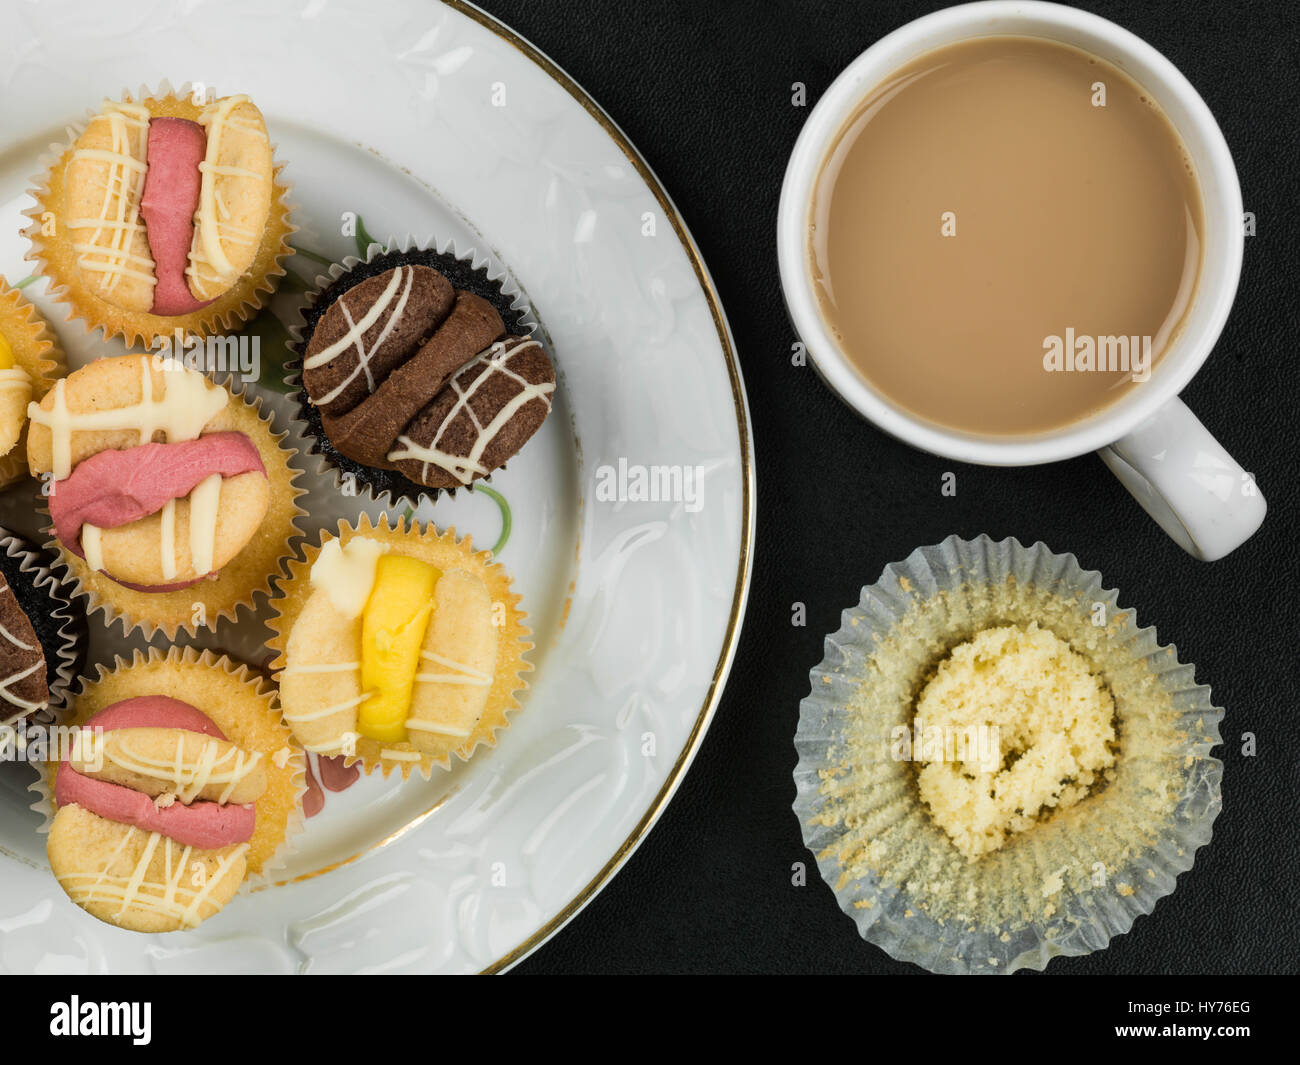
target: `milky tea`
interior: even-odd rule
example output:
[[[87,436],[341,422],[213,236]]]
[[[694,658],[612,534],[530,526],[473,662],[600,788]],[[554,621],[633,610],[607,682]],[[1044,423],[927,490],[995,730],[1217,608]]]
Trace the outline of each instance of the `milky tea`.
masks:
[[[880,394],[914,416],[978,436],[1048,433],[1100,410],[1149,378],[1188,316],[1200,270],[1204,212],[1196,176],[1178,134],[1150,96],[1113,65],[1067,45],[1029,37],[987,37],[939,48],[907,64],[867,95],[834,140],[817,180],[810,222],[810,262],[821,311],[850,362]]]

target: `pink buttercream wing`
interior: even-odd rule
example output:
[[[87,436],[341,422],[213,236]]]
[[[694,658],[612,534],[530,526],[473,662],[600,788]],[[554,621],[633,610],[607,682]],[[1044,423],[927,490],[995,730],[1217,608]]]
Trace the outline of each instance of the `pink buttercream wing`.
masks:
[[[199,166],[206,154],[206,133],[200,125],[190,120],[171,117],[157,117],[150,120],[147,144],[147,167],[141,207],[156,278],[152,311],[156,315],[173,316],[189,314],[213,302],[196,300],[190,291],[185,273],[193,236],[193,221],[200,195],[201,177]]]
[[[202,480],[215,473],[227,478],[248,472],[266,472],[257,448],[249,438],[238,431],[206,434],[195,440],[170,443],[146,443],[132,448],[104,450],[78,463],[69,477],[55,483],[48,502],[58,540],[80,557],[85,557],[80,540],[82,525],[90,524],[100,528],[115,528],[143,518],[162,509],[169,500],[186,497]]]
[[[200,800],[187,805],[177,802],[167,807],[157,807],[151,797],[133,789],[77,773],[65,758],[60,765],[55,784],[55,799],[59,808],[74,803],[101,817],[166,836],[184,845],[205,849],[214,849],[251,840],[256,824],[255,804],[236,805]],[[108,731],[125,728],[164,727],[202,733],[222,740],[227,737],[211,719],[187,702],[164,696],[142,696],[114,703],[88,718],[82,727]]]

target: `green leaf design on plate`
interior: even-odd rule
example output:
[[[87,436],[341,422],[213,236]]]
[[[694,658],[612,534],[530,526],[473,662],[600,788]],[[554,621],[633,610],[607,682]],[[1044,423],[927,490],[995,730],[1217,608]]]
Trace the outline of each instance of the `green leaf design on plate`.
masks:
[[[369,253],[370,249],[370,245],[379,243],[365,229],[365,222],[361,219],[361,215],[356,215],[356,252],[363,260]]]
[[[304,247],[300,247],[296,245],[291,245],[297,255],[301,255],[311,260],[326,266],[332,265],[333,261],[321,254]]]
[[[292,338],[278,317],[267,308],[263,308],[249,324],[248,330],[260,337],[261,371],[257,384],[283,394],[289,394],[293,388],[285,380],[285,364],[294,354],[290,346]]]
[[[498,556],[510,538],[512,527],[512,513],[508,502],[502,494],[494,489],[482,483],[473,485],[472,491],[481,492],[487,495],[496,503],[500,511],[502,519],[502,526],[499,538],[491,549],[492,556]]]
[[[310,290],[312,286],[310,282],[304,279],[292,270],[288,270],[280,283],[280,290],[285,291],[290,291],[296,293],[304,293]]]

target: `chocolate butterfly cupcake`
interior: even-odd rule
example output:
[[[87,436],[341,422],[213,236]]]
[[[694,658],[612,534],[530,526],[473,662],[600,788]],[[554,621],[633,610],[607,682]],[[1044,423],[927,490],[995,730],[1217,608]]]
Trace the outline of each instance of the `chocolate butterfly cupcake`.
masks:
[[[525,315],[484,272],[447,254],[417,249],[382,253],[342,271],[306,308],[300,343],[300,408],[319,452],[339,468],[379,492],[399,498],[465,487],[499,469],[524,446],[549,414],[555,385],[555,370],[539,340],[528,335]]]
[[[16,536],[0,528],[0,725],[10,726],[32,717],[51,718],[50,707],[60,705],[84,658],[84,624],[75,622],[69,599],[48,567],[54,559]]]

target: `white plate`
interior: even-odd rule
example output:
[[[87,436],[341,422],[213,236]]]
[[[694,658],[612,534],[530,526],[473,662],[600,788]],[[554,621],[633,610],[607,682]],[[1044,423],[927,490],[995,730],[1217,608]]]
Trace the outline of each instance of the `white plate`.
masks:
[[[533,687],[497,748],[427,782],[385,783],[376,776],[328,798],[324,813],[310,821],[281,884],[241,896],[194,932],[139,937],[96,921],[68,902],[50,876],[24,788],[28,766],[0,764],[0,970],[15,972],[373,972],[498,970],[514,963],[565,924],[629,856],[667,803],[700,743],[731,663],[749,580],[753,530],[753,469],[745,395],[725,320],[701,258],[662,187],[618,129],[562,71],[505,28],[470,6],[335,0],[272,5],[224,0],[183,5],[48,3],[10,8],[0,50],[3,98],[24,103],[0,117],[0,271],[13,283],[30,272],[18,232],[40,155],[101,98],[167,80],[250,94],[264,111],[293,189],[299,244],[337,260],[356,249],[340,218],[355,211],[375,238],[454,239],[505,265],[531,302],[560,369],[559,402],[541,433],[491,482],[511,503],[514,529],[499,558],[513,573],[535,632]],[[620,464],[703,470],[701,496],[660,502],[605,499],[597,484]],[[487,495],[464,493],[419,512],[489,545],[498,538],[502,516]],[[86,335],[37,281],[24,290],[53,322],[74,364],[123,350]],[[262,627],[247,614],[205,643],[262,662]],[[356,514],[357,504],[312,476],[312,531]],[[0,496],[0,523],[34,534],[31,495],[24,489]],[[92,661],[134,645],[92,617]],[[284,426],[292,405],[266,391]],[[284,296],[274,309],[288,321],[294,300]],[[290,269],[315,276],[299,254]],[[263,362],[274,345],[263,330]]]

